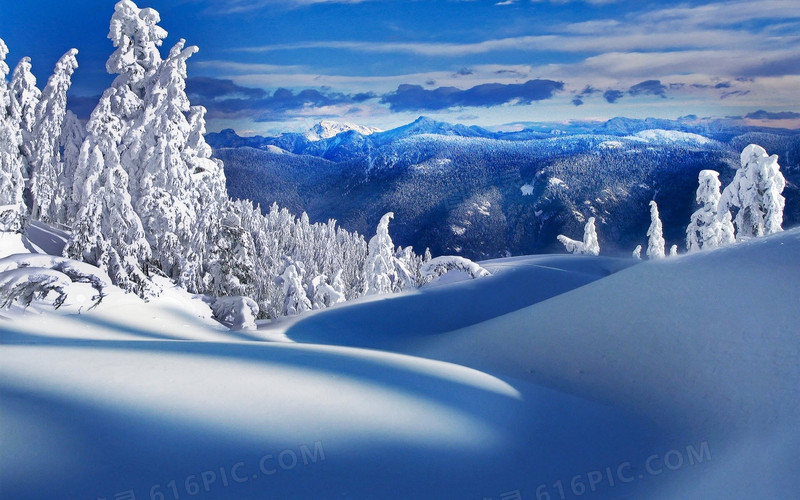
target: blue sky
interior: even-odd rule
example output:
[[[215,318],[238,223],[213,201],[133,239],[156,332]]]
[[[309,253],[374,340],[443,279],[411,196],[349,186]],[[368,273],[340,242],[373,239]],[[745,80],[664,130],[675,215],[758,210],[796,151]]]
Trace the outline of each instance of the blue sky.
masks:
[[[603,120],[616,116],[672,118],[692,114],[704,117],[738,116],[750,123],[800,127],[800,11],[795,0],[693,1],[678,2],[638,0],[437,0],[423,1],[357,0],[139,0],[139,7],[154,7],[162,16],[161,26],[169,32],[163,53],[181,37],[201,49],[189,62],[189,90],[193,103],[207,106],[210,131],[231,127],[244,134],[304,130],[320,119],[348,121],[387,129],[424,115],[451,122],[492,126],[529,121]],[[30,55],[41,87],[59,55],[72,47],[78,48],[80,67],[74,79],[71,106],[85,112],[111,80],[103,65],[113,49],[106,36],[114,1],[28,0],[3,4],[0,31],[11,52],[8,59],[12,67],[21,56]]]

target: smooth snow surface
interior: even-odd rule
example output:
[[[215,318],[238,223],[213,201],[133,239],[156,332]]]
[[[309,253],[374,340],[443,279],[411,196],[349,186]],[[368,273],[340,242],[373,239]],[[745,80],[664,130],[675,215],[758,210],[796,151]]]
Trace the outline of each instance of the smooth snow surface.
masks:
[[[279,321],[262,323],[257,331],[231,332],[213,324],[207,304],[178,290],[169,290],[153,304],[123,294],[110,297],[89,314],[54,314],[42,303],[26,311],[2,310],[0,360],[0,497],[7,498],[183,498],[547,498],[645,498],[795,498],[798,491],[794,478],[799,467],[800,339],[800,230],[789,231],[712,251],[648,262],[568,255],[533,256],[480,262],[493,276],[465,281],[443,279],[417,291],[362,299]]]

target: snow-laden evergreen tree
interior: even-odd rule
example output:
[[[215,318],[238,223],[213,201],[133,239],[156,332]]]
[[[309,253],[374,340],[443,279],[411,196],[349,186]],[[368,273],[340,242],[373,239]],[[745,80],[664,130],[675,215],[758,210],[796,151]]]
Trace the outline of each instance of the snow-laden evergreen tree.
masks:
[[[388,230],[389,222],[394,216],[393,212],[387,212],[380,220],[376,230],[376,234],[370,240],[368,244],[368,254],[365,264],[365,295],[384,294],[393,292],[398,279],[396,261],[393,244]]]
[[[71,77],[78,65],[76,57],[78,50],[71,49],[57,61],[55,68],[42,93],[35,110],[36,120],[33,129],[33,149],[29,158],[31,201],[31,217],[48,222],[55,220],[59,209],[66,201],[55,197],[59,193],[58,184],[62,176],[63,167],[60,143],[66,111],[67,92],[71,84]]]
[[[160,18],[158,12],[151,8],[139,9],[135,3],[129,0],[121,0],[115,4],[115,11],[110,22],[108,37],[116,49],[108,59],[106,66],[108,73],[118,75],[112,84],[116,99],[114,109],[122,118],[133,118],[142,108],[145,91],[150,82],[150,78],[156,73],[162,61],[159,49],[167,35],[166,31],[158,25]]]
[[[343,292],[343,283],[341,280],[341,271],[338,272],[330,284],[325,275],[321,274],[314,277],[310,282],[309,293],[311,303],[314,310],[326,308],[345,301],[345,296]]]
[[[641,260],[641,253],[642,247],[641,245],[637,245],[633,251],[631,256],[637,260]]]
[[[750,144],[742,151],[740,160],[741,166],[737,171],[731,183],[723,191],[720,203],[720,210],[736,210],[734,221],[737,239],[757,237],[782,231],[783,214],[785,199],[781,194],[785,186],[785,180],[780,170],[777,155],[769,156],[762,146]]]
[[[6,80],[9,68],[5,61],[8,53],[8,49],[4,41],[0,38],[0,230],[7,231],[20,230],[26,210],[23,195],[25,184],[25,163],[21,152],[22,136],[18,118],[11,114],[11,95]]]
[[[36,108],[42,93],[36,86],[37,81],[31,70],[32,66],[29,57],[23,57],[18,63],[13,72],[9,87],[10,93],[10,111],[12,118],[18,121],[22,136],[22,152],[27,161],[31,156],[34,148],[33,139],[33,129],[36,122]]]
[[[396,288],[400,291],[413,289],[419,286],[421,277],[420,268],[422,263],[422,259],[414,253],[412,246],[406,247],[398,247],[395,253],[395,263],[397,271],[398,282]]]
[[[599,255],[600,248],[595,225],[595,217],[590,217],[584,227],[583,241],[577,241],[569,238],[564,235],[557,235],[557,240],[564,245],[567,252],[575,254],[595,255]]]
[[[658,210],[657,203],[653,200],[649,201],[651,220],[651,224],[647,232],[648,240],[648,246],[646,253],[649,259],[659,259],[665,257],[665,241],[663,237],[663,229]]]
[[[284,257],[284,270],[275,281],[282,287],[284,296],[283,311],[283,315],[292,315],[301,313],[312,309],[312,304],[307,295],[303,281],[305,269],[302,263],[296,262],[288,257]]]
[[[153,252],[153,258],[165,274],[174,279],[180,279],[183,272],[183,257],[192,242],[192,235],[196,228],[197,197],[193,193],[192,171],[183,154],[191,129],[186,115],[189,111],[189,101],[185,93],[186,59],[196,52],[196,47],[184,48],[184,40],[180,40],[172,49],[153,76],[146,90],[143,103],[144,109],[125,136],[125,142],[130,145],[123,155],[123,161],[132,178],[130,189],[133,204],[142,222]]]
[[[102,240],[88,238],[75,229],[64,251],[64,256],[79,260],[84,260],[107,271],[114,283],[124,289],[145,297],[154,295],[158,291],[146,276],[141,264],[150,260],[151,252],[140,219],[132,207],[128,187],[128,175],[121,166],[118,146],[124,126],[119,116],[113,112],[112,100],[116,91],[112,88],[106,90],[92,114],[87,125],[88,134],[81,148],[78,167],[73,185],[73,199],[78,207],[77,218],[77,228],[99,227]]]
[[[687,230],[687,251],[691,252],[703,249],[712,249],[735,242],[734,229],[729,210],[720,210],[721,195],[720,190],[719,172],[711,170],[704,170],[699,173],[698,182],[698,188],[696,194],[696,201],[701,207],[692,214]]]
[[[152,9],[140,9],[130,0],[121,0],[115,6],[108,35],[117,50],[107,60],[106,69],[117,76],[110,87],[104,93],[87,123],[87,136],[82,145],[72,187],[73,211],[77,214],[80,228],[90,225],[79,221],[90,213],[89,206],[101,206],[100,223],[105,242],[94,243],[100,247],[110,247],[104,252],[110,255],[107,263],[109,274],[115,283],[142,296],[149,296],[157,291],[146,278],[147,264],[153,254],[141,221],[131,202],[129,171],[135,171],[126,155],[124,164],[119,151],[128,152],[139,137],[129,132],[143,111],[146,89],[162,63],[159,48],[167,33],[157,25],[160,19],[157,12]],[[73,231],[72,242],[65,250],[79,256],[88,254],[76,242],[86,239]],[[94,197],[100,197],[101,202],[94,201]],[[97,253],[89,251],[88,256]]]
[[[245,296],[249,297],[254,295],[254,278],[256,265],[254,257],[254,245],[251,234],[242,226],[241,217],[235,204],[230,201],[215,215],[221,218],[214,223],[211,232],[216,238],[208,242],[215,247],[206,253],[206,261],[204,265],[206,272],[206,292],[216,296]]]
[[[62,166],[57,185],[55,197],[59,202],[51,204],[53,221],[67,225],[76,219],[75,206],[72,199],[73,182],[78,165],[81,146],[86,136],[86,131],[82,123],[74,113],[67,110],[64,118],[61,135],[59,139],[59,148],[61,152]]]
[[[673,244],[670,248],[669,255],[671,257],[677,256],[678,254],[678,246],[677,244]]]

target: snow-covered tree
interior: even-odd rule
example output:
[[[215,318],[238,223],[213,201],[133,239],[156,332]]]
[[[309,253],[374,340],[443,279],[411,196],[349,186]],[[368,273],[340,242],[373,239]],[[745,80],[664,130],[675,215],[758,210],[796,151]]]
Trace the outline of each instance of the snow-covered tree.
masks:
[[[121,166],[118,145],[124,126],[119,116],[112,111],[113,106],[111,101],[115,93],[113,89],[108,89],[101,98],[87,125],[88,134],[81,148],[78,168],[73,185],[73,199],[78,207],[78,228],[101,227],[97,233],[103,241],[86,237],[77,230],[73,231],[70,242],[65,249],[65,256],[76,259],[91,258],[87,262],[97,265],[108,272],[115,284],[128,291],[132,291],[143,297],[153,295],[157,290],[146,277],[142,264],[150,259],[151,253],[140,219],[132,207],[128,187],[128,175]],[[80,244],[90,244],[90,248],[83,248]]]
[[[641,260],[641,257],[642,245],[637,245],[633,251],[632,253],[632,257],[638,260]]]
[[[72,48],[60,58],[55,66],[54,73],[49,79],[42,93],[35,110],[36,120],[33,129],[33,150],[29,158],[31,179],[30,184],[32,200],[32,218],[52,222],[57,216],[58,208],[67,201],[59,199],[54,196],[59,193],[58,186],[63,168],[60,146],[67,101],[67,92],[71,84],[71,77],[78,65],[76,57],[78,51]]]
[[[365,295],[384,294],[393,292],[398,279],[396,261],[393,244],[388,230],[389,222],[394,216],[393,212],[387,212],[380,220],[376,230],[376,234],[370,240],[368,244],[368,253],[364,273],[366,281],[365,286]]]
[[[742,151],[740,159],[741,166],[737,171],[731,183],[723,191],[720,203],[720,210],[737,210],[734,221],[737,239],[757,237],[782,231],[783,214],[785,199],[781,194],[785,186],[785,180],[780,170],[777,155],[769,156],[762,146],[750,144]]]
[[[421,277],[420,268],[422,262],[422,258],[414,253],[412,246],[406,247],[398,247],[395,253],[395,259],[396,273],[398,278],[398,282],[396,288],[399,291],[413,289],[419,286]]]
[[[62,161],[62,167],[59,177],[55,198],[59,203],[51,204],[51,208],[54,213],[52,217],[54,221],[64,224],[69,224],[76,218],[75,207],[72,198],[73,182],[78,165],[81,146],[86,136],[86,131],[83,125],[75,114],[68,110],[65,115],[61,135],[59,139],[59,145]]]
[[[659,259],[665,257],[665,241],[663,237],[663,233],[662,224],[659,215],[657,204],[654,200],[651,200],[649,204],[650,207],[651,223],[647,233],[648,239],[648,247],[645,254],[651,259]]]
[[[183,153],[191,130],[186,114],[189,110],[189,101],[185,93],[186,59],[196,51],[197,47],[183,48],[185,42],[180,39],[154,75],[145,93],[144,110],[126,135],[125,140],[130,146],[123,155],[123,160],[133,180],[130,190],[133,204],[143,224],[156,261],[164,272],[173,279],[178,279],[183,271],[182,258],[191,242],[196,226],[197,199],[192,191],[192,173]]]
[[[146,90],[162,63],[159,48],[167,33],[157,25],[160,19],[157,12],[152,9],[140,9],[131,0],[121,0],[115,6],[108,35],[116,49],[107,61],[106,70],[118,76],[100,99],[87,124],[87,136],[82,145],[73,183],[72,197],[80,228],[91,227],[90,221],[80,222],[99,206],[100,224],[104,241],[95,243],[108,258],[107,266],[112,279],[124,288],[144,296],[154,293],[154,287],[146,281],[147,264],[153,253],[141,220],[132,203],[129,172],[135,172],[137,158],[122,157],[120,152],[127,152],[136,145],[139,137],[129,132],[143,111]],[[87,255],[77,243],[88,239],[74,231],[71,244],[66,247],[76,255]],[[88,251],[90,257],[98,252]],[[166,242],[172,241],[167,235]]]
[[[29,57],[23,57],[18,63],[13,72],[9,87],[10,95],[10,113],[13,119],[18,121],[22,136],[22,152],[26,159],[30,158],[34,149],[33,138],[33,129],[36,122],[36,108],[42,93],[36,86],[36,79],[31,70],[32,66]]]
[[[318,275],[311,280],[310,287],[310,297],[312,305],[312,309],[323,309],[345,301],[345,296],[343,290],[343,284],[341,280],[341,271],[338,271],[331,283],[328,283],[326,276],[322,274]]]
[[[0,231],[17,230],[22,227],[22,221],[26,211],[23,196],[25,184],[25,164],[21,150],[22,138],[19,120],[11,114],[11,95],[6,80],[9,68],[5,61],[8,53],[8,49],[4,41],[0,38]]]
[[[206,291],[216,296],[251,296],[254,292],[254,278],[256,265],[254,257],[254,245],[251,234],[242,226],[241,215],[234,204],[229,202],[214,216],[222,218],[214,223],[211,230],[214,237],[208,241],[212,247],[206,252],[204,266],[206,272],[204,276],[207,281],[204,284]]]
[[[702,206],[692,214],[687,230],[687,250],[691,252],[703,249],[711,249],[735,242],[734,229],[729,210],[720,210],[721,195],[720,190],[721,184],[718,177],[719,173],[712,170],[704,170],[699,173],[698,182],[699,183],[696,195],[696,202]]]
[[[150,8],[141,9],[131,0],[121,0],[115,4],[115,11],[110,22],[108,37],[116,49],[106,62],[107,73],[118,75],[112,84],[112,88],[116,89],[117,105],[114,110],[124,118],[131,118],[141,110],[145,91],[150,79],[158,69],[162,61],[159,49],[167,35],[166,31],[158,25],[160,18],[158,12]]]
[[[283,271],[276,281],[282,288],[284,293],[283,314],[288,315],[298,314],[312,309],[312,302],[308,299],[303,282],[303,277],[305,273],[304,266],[300,262],[295,262],[289,257],[284,258],[285,267]]]
[[[678,246],[677,244],[673,244],[670,248],[669,255],[671,257],[677,256],[678,254]]]
[[[558,235],[557,239],[564,245],[567,252],[575,254],[598,255],[600,250],[595,224],[595,217],[590,217],[584,227],[584,232],[583,241],[577,241],[569,238],[563,235]]]

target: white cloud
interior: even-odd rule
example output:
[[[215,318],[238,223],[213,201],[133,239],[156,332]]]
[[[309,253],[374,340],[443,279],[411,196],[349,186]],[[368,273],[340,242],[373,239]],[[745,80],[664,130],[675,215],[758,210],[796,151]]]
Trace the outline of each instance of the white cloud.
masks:
[[[353,4],[360,3],[371,0],[218,0],[214,0],[212,9],[214,13],[223,15],[244,13],[263,9],[269,7],[281,6],[288,7],[303,7],[318,4]]]

